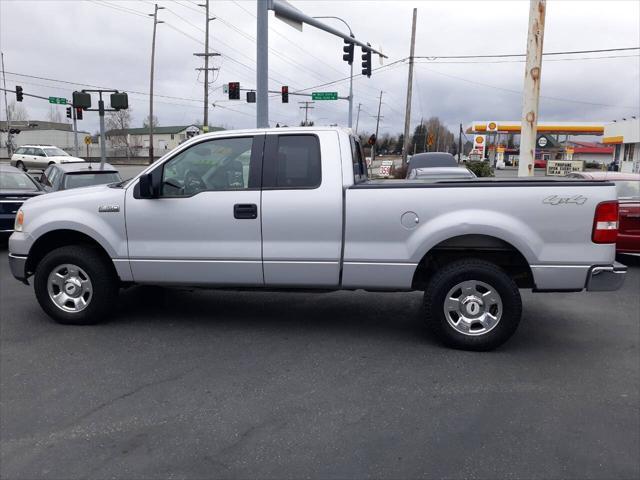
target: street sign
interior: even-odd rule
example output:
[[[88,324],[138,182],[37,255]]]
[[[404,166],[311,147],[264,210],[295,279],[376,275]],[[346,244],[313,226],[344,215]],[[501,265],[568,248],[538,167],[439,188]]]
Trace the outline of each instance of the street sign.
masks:
[[[312,92],[312,100],[338,100],[338,93],[336,92]]]
[[[91,136],[85,136],[84,138],[84,142],[86,145],[90,145],[92,142]]]
[[[58,97],[48,97],[49,103],[52,104],[56,104],[65,105],[67,104],[67,100],[66,98]]]

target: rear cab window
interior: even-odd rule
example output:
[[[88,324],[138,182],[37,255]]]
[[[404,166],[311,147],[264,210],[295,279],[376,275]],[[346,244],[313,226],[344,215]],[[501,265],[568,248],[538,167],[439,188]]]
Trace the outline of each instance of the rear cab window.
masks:
[[[265,159],[263,182],[263,188],[274,189],[314,189],[319,187],[322,181],[320,144],[317,136],[312,134],[287,134],[282,135],[268,135],[267,140],[268,144]]]
[[[350,142],[351,146],[353,167],[354,182],[355,184],[360,183],[367,180],[368,177],[366,165],[363,158],[362,149],[359,140],[354,137],[350,137]]]

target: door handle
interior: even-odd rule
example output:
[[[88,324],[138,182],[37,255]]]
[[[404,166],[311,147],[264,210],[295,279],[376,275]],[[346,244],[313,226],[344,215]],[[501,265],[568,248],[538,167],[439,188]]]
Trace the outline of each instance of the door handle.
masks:
[[[235,204],[233,209],[234,211],[234,218],[239,219],[256,219],[258,210],[256,204]]]

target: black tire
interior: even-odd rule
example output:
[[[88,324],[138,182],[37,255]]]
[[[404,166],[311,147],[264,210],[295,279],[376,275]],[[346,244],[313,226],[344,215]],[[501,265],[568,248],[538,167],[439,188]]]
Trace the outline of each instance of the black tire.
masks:
[[[17,161],[16,164],[16,168],[20,169],[21,170],[26,172],[27,170],[22,161]]]
[[[106,318],[112,311],[116,303],[119,287],[118,279],[113,266],[108,259],[97,249],[89,246],[75,245],[55,249],[46,255],[37,266],[34,279],[34,288],[37,299],[44,311],[58,323],[74,325],[89,325],[98,323]],[[49,295],[48,284],[49,275],[57,268],[66,264],[78,266],[91,281],[91,294],[88,300],[88,304],[81,311],[65,311],[55,303]]]
[[[464,259],[450,263],[437,272],[429,282],[424,297],[427,323],[440,341],[451,347],[465,350],[486,351],[494,349],[506,342],[515,332],[521,319],[522,305],[520,294],[517,285],[501,268],[494,264],[483,260],[475,259]],[[496,324],[488,329],[479,323],[471,323],[472,327],[479,326],[475,333],[470,328],[466,333],[462,333],[450,323],[449,319],[457,313],[445,314],[445,302],[452,289],[464,282],[478,282],[492,287],[498,294],[498,299],[501,303],[499,310],[501,314]],[[459,300],[464,297],[465,293],[461,292],[456,303],[465,304]],[[458,290],[454,290],[454,297]],[[481,293],[479,299],[483,298]],[[466,315],[473,315],[462,312]],[[481,286],[476,288],[485,288]]]

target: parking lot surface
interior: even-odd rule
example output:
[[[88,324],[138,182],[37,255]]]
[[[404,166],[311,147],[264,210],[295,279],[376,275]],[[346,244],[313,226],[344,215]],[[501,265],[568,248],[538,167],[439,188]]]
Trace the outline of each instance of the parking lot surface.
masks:
[[[449,350],[437,344],[422,324],[421,294],[345,292],[315,294],[176,290],[136,287],[122,292],[116,317],[100,326],[76,327],[56,325],[41,311],[30,288],[11,279],[5,250],[0,250],[0,477],[4,479],[70,478],[344,478],[348,477],[403,478],[572,478],[631,479],[640,477],[639,356],[640,262],[634,261],[623,290],[609,293],[541,294],[523,292],[524,316],[520,329],[509,343],[490,354]]]

